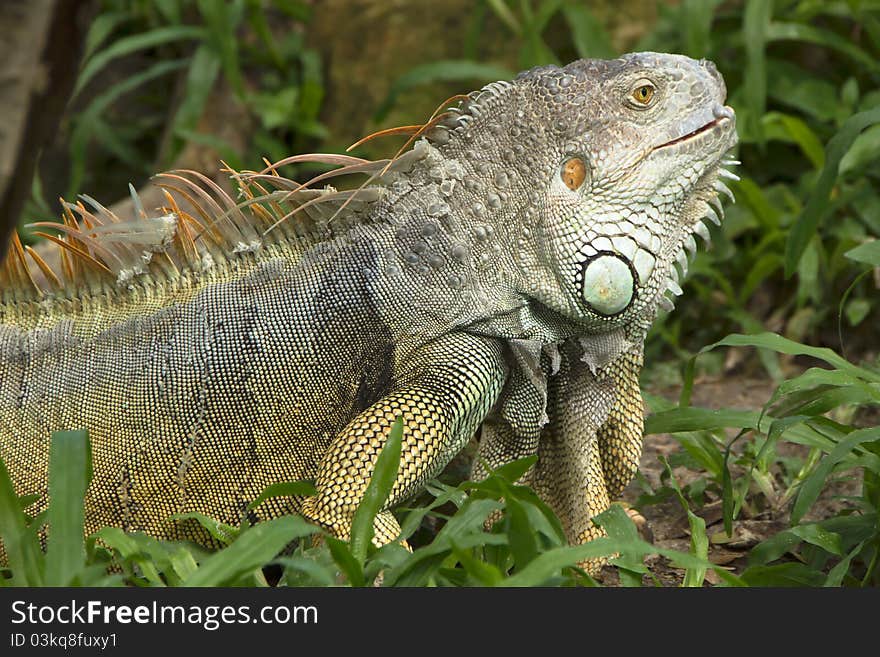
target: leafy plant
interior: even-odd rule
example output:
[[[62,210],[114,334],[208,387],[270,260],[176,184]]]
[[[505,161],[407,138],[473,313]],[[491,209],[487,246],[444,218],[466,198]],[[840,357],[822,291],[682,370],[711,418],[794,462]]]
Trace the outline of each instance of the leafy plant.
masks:
[[[103,0],[101,11],[87,32],[84,59],[75,87],[67,138],[69,162],[65,197],[72,198],[86,188],[95,196],[114,195],[130,181],[142,180],[170,166],[188,143],[210,146],[234,168],[269,157],[278,160],[326,133],[317,118],[323,96],[320,55],[306,46],[300,32],[273,28],[282,16],[287,25],[308,21],[311,9],[307,4],[296,0],[268,4],[257,0],[157,2],[138,0]],[[218,84],[230,90],[231,97],[222,101],[238,104],[242,132],[249,130],[251,150],[243,152],[199,126]],[[40,176],[35,181],[34,199],[26,209],[21,223],[53,217],[57,212],[46,201]]]
[[[712,410],[687,406],[691,378],[686,381],[681,405],[649,416],[645,433],[669,432],[682,437],[682,446],[711,474],[723,497],[725,531],[730,535],[733,521],[740,513],[753,486],[778,507],[792,502],[790,517],[791,527],[754,548],[750,556],[751,567],[741,575],[748,584],[784,585],[788,583],[838,585],[844,582],[863,585],[880,583],[880,572],[876,569],[880,542],[880,427],[859,428],[827,417],[829,413],[851,405],[880,405],[880,372],[851,364],[828,348],[808,347],[771,333],[752,335],[732,335],[702,350],[703,354],[721,346],[749,346],[817,359],[831,367],[810,369],[781,383],[762,411]],[[845,514],[818,522],[804,521],[821,492],[838,473],[857,473],[861,470],[862,492]],[[810,448],[810,455],[796,477],[777,495],[770,470],[776,444],[781,439]],[[724,429],[737,430],[736,440],[751,438],[754,448],[738,457],[733,456],[733,442],[714,432]],[[809,562],[809,569],[793,569],[791,563],[766,565],[791,552]],[[730,468],[731,459],[738,460],[742,476],[735,481]],[[811,546],[804,556],[795,550],[803,541]],[[840,560],[826,573],[826,565],[835,558]]]
[[[93,563],[87,556],[83,541],[83,500],[88,482],[91,478],[91,455],[86,431],[57,432],[53,437],[50,452],[50,468],[52,475],[49,484],[50,503],[47,510],[31,517],[24,512],[24,508],[35,502],[34,498],[18,499],[4,463],[0,459],[0,538],[11,579],[0,578],[0,585],[9,584],[23,586],[66,586],[73,585],[102,586],[118,581],[118,576],[106,574],[103,565]],[[46,550],[42,550],[43,530],[47,522],[53,529],[45,536]]]
[[[47,513],[30,518],[21,509],[29,500],[18,500],[7,471],[0,460],[0,516],[7,566],[1,585],[49,585],[102,586],[112,585],[173,586],[268,585],[261,568],[275,564],[282,568],[281,585],[330,584],[404,586],[444,585],[515,586],[596,584],[577,564],[592,557],[611,556],[639,581],[647,571],[641,563],[643,556],[657,551],[683,567],[701,571],[719,568],[699,556],[656,548],[639,539],[630,519],[618,506],[599,517],[610,536],[583,546],[568,547],[558,519],[531,489],[514,483],[535,461],[529,458],[503,466],[482,482],[466,482],[457,487],[434,484],[435,501],[426,507],[411,510],[404,519],[401,540],[410,535],[426,515],[434,514],[445,522],[431,543],[410,552],[398,542],[378,548],[371,544],[373,521],[391,491],[399,466],[402,423],[398,420],[380,454],[363,502],[355,514],[350,542],[338,540],[293,514],[237,529],[227,528],[224,547],[213,554],[187,543],[160,540],[110,527],[102,528],[83,542],[83,497],[91,475],[88,437],[85,431],[54,433],[49,478],[51,499]],[[291,542],[321,535],[317,545],[301,541],[292,553],[280,555]],[[302,489],[299,484],[277,487],[260,498]],[[436,510],[449,502],[458,508],[450,517]],[[41,550],[40,532],[48,536],[46,552]],[[199,516],[204,525],[216,529],[214,520]],[[727,582],[739,584],[737,577],[721,572]],[[485,529],[490,516],[498,516],[490,531]],[[108,567],[122,573],[107,574]]]
[[[880,94],[869,90],[876,86],[880,48],[877,7],[865,3],[845,4],[788,1],[772,3],[753,0],[740,4],[717,4],[711,21],[684,2],[678,7],[662,7],[659,25],[637,45],[637,49],[658,47],[716,61],[731,91],[729,102],[737,111],[742,180],[730,184],[739,203],[730,208],[720,230],[712,230],[715,252],[697,255],[688,284],[693,298],[656,330],[656,337],[677,346],[684,335],[691,345],[717,340],[719,335],[736,329],[752,333],[770,327],[797,341],[821,339],[835,343],[838,336],[827,330],[841,295],[853,284],[843,314],[851,328],[877,319],[876,287],[866,277],[856,281],[859,269],[844,253],[880,234],[880,198],[876,191],[880,170],[873,166],[878,154],[877,127]],[[761,359],[768,374],[778,381],[782,378],[779,360],[766,352]],[[715,332],[683,330],[680,326],[712,326]],[[719,315],[707,323],[706,308],[716,308]],[[653,353],[664,349],[655,340],[651,347]],[[684,32],[673,27],[686,24]]]

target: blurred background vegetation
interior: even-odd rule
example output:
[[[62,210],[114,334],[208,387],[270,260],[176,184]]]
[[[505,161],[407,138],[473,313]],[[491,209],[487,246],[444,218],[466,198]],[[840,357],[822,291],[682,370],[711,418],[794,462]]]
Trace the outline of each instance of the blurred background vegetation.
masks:
[[[713,248],[696,255],[676,311],[658,321],[647,342],[645,383],[650,391],[682,390],[679,408],[661,395],[647,395],[654,417],[649,433],[674,432],[679,448],[670,463],[702,472],[680,492],[666,470],[660,483],[641,480],[642,505],[675,498],[698,509],[715,500],[724,505],[724,528],[730,536],[731,521],[800,499],[801,506],[789,520],[795,528],[804,516],[803,485],[820,472],[815,488],[840,469],[859,479],[858,502],[837,514],[873,513],[873,533],[862,528],[830,543],[812,529],[785,535],[759,553],[751,583],[781,583],[761,568],[804,542],[809,551],[795,556],[811,568],[799,583],[816,583],[815,575],[847,554],[846,567],[832,582],[877,582],[880,547],[880,439],[853,441],[844,454],[827,460],[845,437],[878,423],[880,330],[880,3],[876,0],[688,0],[657,2],[618,0],[319,0],[91,0],[74,36],[83,55],[70,83],[70,100],[31,170],[23,166],[12,187],[31,190],[17,220],[26,239],[25,223],[57,217],[57,198],[82,192],[110,202],[127,195],[128,182],[149,195],[148,176],[163,169],[187,167],[216,176],[221,158],[235,168],[253,168],[296,152],[339,151],[374,129],[422,122],[442,99],[536,65],[643,50],[675,52],[713,60],[723,74],[738,118],[740,181],[729,183],[737,199],[719,229],[711,225]],[[754,406],[774,415],[701,415],[689,406],[694,377],[746,387],[763,380]],[[763,347],[758,350],[703,348],[731,333],[756,334],[779,334],[723,343]],[[365,156],[386,156],[396,145],[377,139],[359,150]],[[774,448],[781,436],[806,447],[790,454]],[[726,406],[733,388],[727,386],[707,406]],[[738,431],[752,442],[731,450],[730,437]],[[834,357],[814,347],[830,347],[850,360]],[[835,376],[804,369],[821,363]]]

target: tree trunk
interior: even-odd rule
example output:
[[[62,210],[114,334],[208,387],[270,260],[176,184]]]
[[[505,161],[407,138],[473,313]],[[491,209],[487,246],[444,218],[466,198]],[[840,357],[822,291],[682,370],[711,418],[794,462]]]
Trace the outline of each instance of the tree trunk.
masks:
[[[61,0],[4,0],[0,5],[0,25],[6,26],[0,33],[0,107],[0,260],[5,253],[8,239],[31,192],[33,176],[41,149],[54,135],[74,85],[88,21],[97,6],[94,2]]]

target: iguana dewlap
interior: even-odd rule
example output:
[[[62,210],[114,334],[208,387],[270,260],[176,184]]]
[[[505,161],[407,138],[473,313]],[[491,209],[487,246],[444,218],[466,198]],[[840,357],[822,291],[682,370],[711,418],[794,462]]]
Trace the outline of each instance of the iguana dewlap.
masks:
[[[318,496],[303,499],[273,498],[256,509],[258,519],[296,511],[344,538],[394,418],[405,421],[401,465],[388,508],[421,489],[481,427],[480,458],[491,467],[535,453],[539,460],[524,478],[558,514],[573,544],[601,535],[590,519],[618,496],[637,468],[644,419],[638,380],[645,334],[687,264],[694,233],[709,237],[701,218],[719,219],[713,207],[726,152],[736,143],[735,120],[715,65],[675,55],[640,53],[609,61],[591,60],[531,69],[510,82],[491,83],[426,126],[411,150],[390,161],[372,162],[342,155],[299,155],[259,173],[234,173],[235,201],[207,179],[189,171],[162,175],[168,206],[123,223],[89,197],[65,210],[63,275],[46,289],[30,284],[25,254],[16,242],[5,265],[0,311],[0,452],[20,495],[40,494],[32,510],[45,508],[50,433],[86,427],[91,435],[95,475],[86,497],[87,531],[109,524],[164,537],[210,541],[197,523],[170,521],[172,514],[199,512],[236,525],[261,489],[277,481],[315,480]],[[301,185],[276,173],[285,162],[326,162],[340,167]],[[400,528],[387,508],[376,520],[377,542],[394,541]],[[367,176],[364,184],[341,192],[325,184],[355,173]]]

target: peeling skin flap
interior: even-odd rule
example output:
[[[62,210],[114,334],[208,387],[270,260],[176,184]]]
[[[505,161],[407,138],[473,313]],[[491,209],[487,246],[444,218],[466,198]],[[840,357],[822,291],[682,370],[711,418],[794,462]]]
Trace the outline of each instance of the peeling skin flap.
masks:
[[[612,332],[585,336],[581,336],[578,340],[583,351],[581,359],[589,368],[591,372],[595,375],[597,371],[610,363],[623,353],[631,349],[634,343],[626,337],[624,329],[622,328]]]
[[[544,426],[550,421],[546,410],[548,397],[546,376],[541,364],[541,358],[542,352],[547,345],[537,340],[519,339],[513,339],[508,342],[512,354],[517,365],[525,375],[527,379],[539,394],[541,407],[540,412],[540,425]]]

